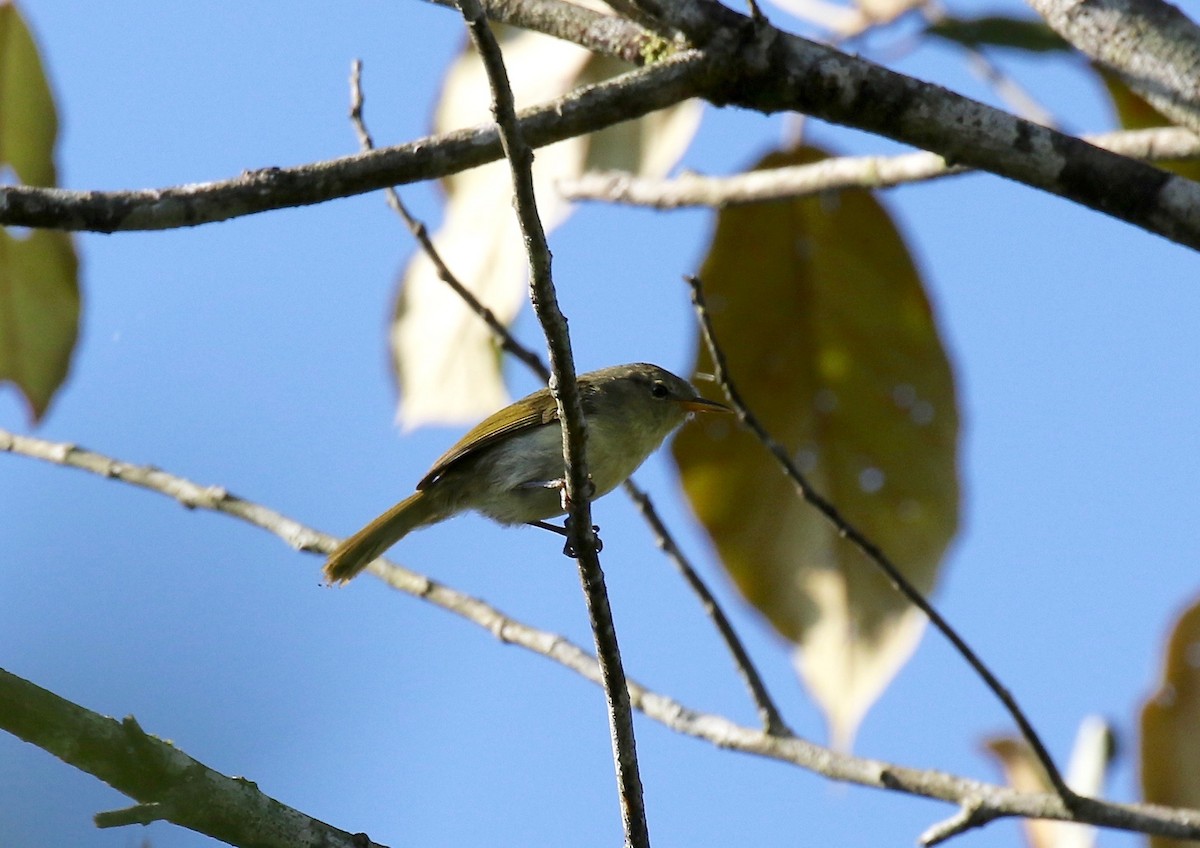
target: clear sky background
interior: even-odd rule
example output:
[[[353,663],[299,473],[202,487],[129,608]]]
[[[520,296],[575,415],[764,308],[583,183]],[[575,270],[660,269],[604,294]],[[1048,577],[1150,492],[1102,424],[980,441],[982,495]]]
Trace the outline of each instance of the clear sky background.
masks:
[[[394,845],[617,845],[621,839],[601,692],[578,677],[367,577],[338,592],[319,587],[319,558],[294,552],[266,533],[114,482],[12,456],[0,456],[0,665],[100,713],[127,715],[214,768],[253,779],[269,795],[338,826]],[[891,191],[884,196],[918,256],[955,367],[962,407],[963,530],[952,548],[937,603],[1018,697],[1061,762],[1084,715],[1108,716],[1125,743],[1108,794],[1136,801],[1136,710],[1155,685],[1165,633],[1198,590],[1196,505],[1200,281],[1195,253],[1033,190],[984,174]],[[395,277],[413,244],[378,194],[184,231],[79,237],[86,318],[70,381],[37,434],[218,485],[329,532],[348,533],[410,489],[459,431],[436,428],[403,435],[395,428],[384,337]],[[381,145],[423,136],[441,72],[465,36],[456,13],[417,2],[341,4],[95,4],[42,0],[24,6],[43,48],[62,114],[61,184],[78,190],[158,187],[230,177],[248,169],[304,163],[353,152],[358,145],[346,116],[350,60],[364,59],[368,122]],[[657,846],[909,845],[950,806],[836,784],[789,767],[715,749],[639,718],[637,728],[652,838]],[[653,213],[586,205],[552,237],[556,274],[580,369],[646,359],[686,373],[696,336],[680,275],[697,268],[713,222],[709,212]],[[624,498],[616,494],[596,506],[618,630],[630,676],[689,705],[753,723],[754,713],[717,637]],[[591,642],[575,569],[543,535],[466,517],[410,537],[394,552],[400,561],[586,646]],[[1011,727],[999,706],[940,639],[931,634],[861,727],[857,754],[999,780],[979,742]],[[213,841],[170,825],[98,832],[90,817],[129,800],[31,746],[0,735],[0,845],[195,848]],[[637,474],[722,597],[796,731],[822,740],[823,722],[795,679],[786,648],[736,596],[688,516],[665,454]],[[1098,85],[1073,61],[998,57],[1073,132],[1110,129],[1113,116]],[[684,165],[716,174],[745,166],[783,137],[783,118],[711,108]],[[897,69],[994,103],[955,49],[927,46],[896,62]],[[810,121],[811,140],[848,154],[899,151],[895,144]],[[964,845],[1014,845],[1017,825],[1005,821],[961,838]],[[0,388],[0,426],[23,432],[30,426],[13,390]],[[440,213],[428,186],[403,191],[417,213],[435,225]],[[527,312],[516,329],[540,350],[540,334]],[[516,366],[509,368],[517,394],[534,385]],[[1103,845],[1133,845],[1134,837],[1105,833]],[[988,8],[1026,15],[1020,3]]]

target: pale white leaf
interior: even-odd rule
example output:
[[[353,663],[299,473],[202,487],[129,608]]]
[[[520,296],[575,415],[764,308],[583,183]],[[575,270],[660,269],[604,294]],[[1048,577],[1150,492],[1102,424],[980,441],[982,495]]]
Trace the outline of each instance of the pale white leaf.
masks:
[[[405,429],[428,423],[467,423],[489,413],[507,401],[494,339],[482,321],[438,278],[430,260],[416,254],[405,271],[390,340],[402,397],[397,416]],[[445,221],[433,240],[456,277],[505,324],[511,324],[526,297],[528,259],[512,207],[511,176],[506,162],[499,162],[451,176],[444,182],[447,192]],[[540,216],[547,233],[564,221],[572,208],[553,188],[558,179],[577,176],[598,162],[660,177],[679,159],[697,128],[701,112],[699,103],[691,102],[584,137],[567,140],[535,151],[534,178]],[[545,36],[501,28],[504,56],[518,108],[554,99],[582,84],[603,80],[629,69],[624,63]],[[435,118],[435,131],[442,132],[487,121],[490,115],[490,92],[484,71],[473,50],[465,50],[448,72]]]

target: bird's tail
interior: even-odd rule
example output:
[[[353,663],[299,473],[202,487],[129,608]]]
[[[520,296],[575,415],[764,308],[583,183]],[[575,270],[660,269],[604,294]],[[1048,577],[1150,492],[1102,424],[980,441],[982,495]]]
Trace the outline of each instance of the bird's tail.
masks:
[[[435,522],[442,517],[434,504],[435,499],[425,492],[417,491],[376,518],[356,533],[339,544],[329,557],[324,567],[324,574],[328,584],[341,584],[350,580],[409,532],[421,526]]]

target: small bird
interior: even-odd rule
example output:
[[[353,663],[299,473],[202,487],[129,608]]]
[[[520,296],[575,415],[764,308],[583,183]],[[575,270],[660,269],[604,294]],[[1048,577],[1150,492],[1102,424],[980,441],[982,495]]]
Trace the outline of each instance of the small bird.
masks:
[[[501,409],[477,425],[436,461],[411,494],[341,543],[330,555],[324,567],[325,579],[332,584],[346,583],[408,533],[473,509],[504,525],[529,524],[561,531],[544,520],[563,514],[564,472],[561,431],[556,403],[548,388],[543,388]],[[595,497],[603,496],[627,479],[692,412],[730,412],[727,406],[701,397],[689,382],[653,364],[636,363],[606,368],[580,375],[577,381],[588,431],[587,460]]]

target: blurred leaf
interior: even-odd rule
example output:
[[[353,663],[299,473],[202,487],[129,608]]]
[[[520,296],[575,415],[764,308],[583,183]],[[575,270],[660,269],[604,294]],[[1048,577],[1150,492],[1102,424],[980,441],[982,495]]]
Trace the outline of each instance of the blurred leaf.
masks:
[[[834,0],[773,0],[776,6],[790,16],[798,18],[825,30],[836,40],[856,37],[869,30],[890,24],[906,12],[927,4],[927,0],[854,0],[852,5]]]
[[[1162,680],[1158,689],[1143,706],[1141,717],[1141,776],[1143,795],[1146,802],[1200,810],[1200,722],[1200,601],[1196,601],[1176,622],[1168,641]],[[1196,843],[1151,837],[1151,848],[1192,845]]]
[[[29,238],[16,239],[6,230],[0,229],[0,382],[11,379],[23,393],[35,419],[40,419],[68,372],[71,354],[76,340],[80,304],[77,283],[77,262],[70,238],[66,233],[42,230],[34,231]]]
[[[1066,777],[1067,785],[1080,794],[1089,797],[1101,797],[1115,749],[1114,734],[1107,722],[1096,716],[1088,716],[1080,723]],[[1009,736],[988,739],[984,748],[996,758],[1010,786],[1022,792],[1053,792],[1053,787],[1029,745],[1023,738]],[[1034,848],[1093,848],[1096,841],[1096,827],[1046,820],[1026,819],[1022,821],[1027,844]]]
[[[505,404],[508,398],[501,376],[497,347],[488,329],[437,276],[431,262],[419,251],[405,270],[391,331],[393,360],[402,392],[399,417],[407,429],[423,423],[471,422]],[[499,162],[454,175],[443,182],[447,193],[445,223],[433,240],[453,274],[505,323],[510,325],[526,296],[527,257],[513,211],[511,180],[508,163]],[[547,232],[564,221],[572,209],[553,188],[556,181],[596,167],[619,168],[648,176],[662,176],[682,155],[699,125],[700,103],[690,102],[580,138],[571,139],[535,151],[534,177],[540,215]],[[629,69],[623,63],[535,33],[504,30],[503,50],[518,109],[556,98],[579,85],[606,79]],[[486,76],[474,50],[467,48],[450,68],[443,87],[433,129],[439,133],[488,120],[491,95]]]
[[[23,183],[28,185],[49,186],[56,183],[53,151],[57,130],[57,120],[53,98],[44,74],[36,46],[15,5],[9,2],[0,2],[0,161],[10,166]]]
[[[815,486],[891,557],[922,592],[932,590],[943,553],[956,528],[958,501],[956,458],[958,419],[952,376],[922,284],[905,245],[884,210],[868,192],[850,191],[824,197],[729,208],[722,212],[702,271],[716,334],[745,399],[777,439],[787,446]],[[684,429],[673,444],[685,491],[742,594],[798,647],[797,668],[827,716],[834,742],[848,748],[862,716],[915,648],[925,623],[867,560],[800,499],[766,452],[731,420],[708,416]],[[756,165],[760,169],[813,162],[825,154],[806,149],[769,155]],[[711,373],[711,361],[701,345],[695,371]]]
[[[42,418],[53,396],[66,377],[77,334],[79,307],[76,258],[69,235],[59,232],[35,231],[27,238],[16,238],[10,230],[0,228],[0,382],[12,381],[23,394],[35,420]],[[54,148],[58,128],[53,99],[33,39],[14,4],[0,1],[0,161],[28,185],[53,185],[55,181]]]
[[[1120,127],[1130,130],[1146,129],[1173,125],[1172,121],[1165,117],[1143,98],[1132,90],[1119,75],[1098,65],[1093,64],[1112,101]],[[1200,180],[1200,160],[1166,160],[1154,162],[1156,166],[1193,180]]]
[[[910,10],[925,4],[926,0],[855,0],[855,5],[873,25],[877,26],[889,23]]]
[[[927,27],[926,34],[938,37],[970,47],[988,46],[1018,49],[1030,52],[1069,52],[1075,49],[1040,19],[1022,19],[999,16],[985,16],[976,18],[945,17]]]

